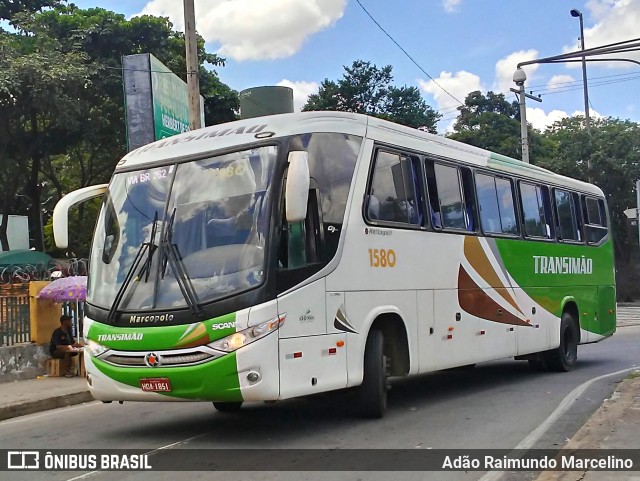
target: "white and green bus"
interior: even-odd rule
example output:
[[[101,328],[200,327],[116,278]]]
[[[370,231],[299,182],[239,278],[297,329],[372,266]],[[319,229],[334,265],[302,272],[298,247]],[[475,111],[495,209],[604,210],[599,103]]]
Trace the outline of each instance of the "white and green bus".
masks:
[[[104,195],[92,245],[84,328],[87,380],[94,398],[105,401],[212,401],[217,410],[236,410],[245,402],[278,400],[353,387],[363,415],[379,417],[385,412],[388,377],[404,376],[512,357],[528,361],[536,368],[568,371],[576,365],[578,345],[600,341],[616,331],[613,249],[605,198],[601,189],[504,156],[374,118],[349,113],[313,112],[270,116],[210,127],[158,141],[128,153],[119,163],[109,184],[85,188],[65,196],[55,208],[54,230],[58,246],[67,246],[67,209],[88,198]]]

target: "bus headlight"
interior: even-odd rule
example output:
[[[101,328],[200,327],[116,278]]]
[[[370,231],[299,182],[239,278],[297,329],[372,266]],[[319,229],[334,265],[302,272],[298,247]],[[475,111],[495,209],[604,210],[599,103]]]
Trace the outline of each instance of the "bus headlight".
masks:
[[[214,349],[226,352],[232,352],[261,338],[278,329],[284,322],[286,315],[285,313],[277,318],[246,329],[242,331],[234,333],[226,337],[210,343],[209,346]]]
[[[90,340],[88,340],[88,342],[85,346],[86,350],[87,349],[91,356],[96,357],[100,356],[108,350],[108,348],[102,345],[101,345],[94,341]]]

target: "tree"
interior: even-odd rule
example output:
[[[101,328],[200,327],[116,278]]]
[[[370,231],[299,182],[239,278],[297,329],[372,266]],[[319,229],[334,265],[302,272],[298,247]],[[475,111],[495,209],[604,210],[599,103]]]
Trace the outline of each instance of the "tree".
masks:
[[[474,91],[467,95],[464,106],[458,107],[459,114],[453,129],[453,133],[449,134],[450,138],[514,158],[521,158],[520,108],[518,102],[508,102],[503,95],[490,91],[485,95],[478,91]],[[550,144],[539,132],[528,126],[530,153],[532,163],[537,158],[545,157],[549,155]]]
[[[351,112],[366,114],[430,132],[436,134],[436,122],[441,116],[426,103],[417,88],[408,86],[396,87],[392,85],[393,78],[391,65],[381,68],[361,60],[355,60],[351,67],[344,66],[345,73],[342,78],[336,81],[324,80],[321,84],[318,93],[310,95],[302,111],[315,111],[322,110]]]
[[[68,145],[76,140],[82,129],[82,119],[77,99],[84,89],[90,88],[91,68],[84,63],[85,57],[79,52],[64,53],[57,42],[43,38],[1,33],[0,38],[0,50],[4,53],[0,58],[0,139],[0,149],[4,160],[0,174],[3,178],[4,199],[3,210],[7,214],[14,211],[8,193],[12,193],[14,199],[22,188],[30,200],[29,219],[36,247],[42,248],[41,241],[42,235],[40,217],[42,186],[40,174],[44,165],[51,156],[62,153]],[[6,241],[6,224],[0,227],[0,239],[4,245]]]
[[[29,209],[31,230],[36,248],[41,248],[40,217],[42,195],[53,196],[54,202],[67,192],[84,186],[108,181],[117,161],[126,153],[126,136],[121,59],[123,55],[150,52],[185,79],[184,34],[175,31],[167,18],[144,16],[127,20],[123,15],[99,8],[81,9],[76,6],[42,1],[40,6],[54,5],[52,9],[29,8],[19,13],[12,13],[12,23],[18,31],[12,33],[0,31],[0,153],[10,162],[0,168],[0,179],[12,179],[11,189],[5,189],[0,196],[3,212],[22,213]],[[205,117],[207,125],[235,119],[239,104],[237,93],[221,82],[215,72],[204,67],[205,62],[213,66],[223,65],[225,60],[205,51],[203,38],[199,38],[201,92],[205,99]],[[88,252],[90,226],[94,223],[88,213],[96,210],[80,205],[76,222],[72,223],[71,231],[82,237],[82,246],[77,246],[76,252]],[[19,192],[27,195],[29,201],[25,203],[25,197],[15,197]],[[21,2],[22,5],[34,5],[38,2]],[[0,242],[3,230],[0,224]]]
[[[12,20],[15,14],[22,12],[34,12],[42,10],[44,8],[58,6],[61,2],[61,0],[3,0],[0,4],[0,20]]]

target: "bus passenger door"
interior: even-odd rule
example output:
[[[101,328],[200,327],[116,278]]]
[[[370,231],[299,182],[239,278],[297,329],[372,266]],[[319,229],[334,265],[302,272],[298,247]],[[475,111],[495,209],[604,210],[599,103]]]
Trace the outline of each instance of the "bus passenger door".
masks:
[[[286,319],[279,332],[280,395],[281,399],[346,387],[346,350],[340,348],[339,343],[344,344],[346,334],[327,334],[327,316],[334,316],[335,312],[328,313],[326,307],[326,281],[324,277],[309,283],[304,283],[325,266],[322,217],[320,209],[320,192],[312,178],[308,200],[306,218],[298,222],[287,222],[284,215],[279,248],[279,269],[277,274],[278,308],[279,315],[286,315]]]

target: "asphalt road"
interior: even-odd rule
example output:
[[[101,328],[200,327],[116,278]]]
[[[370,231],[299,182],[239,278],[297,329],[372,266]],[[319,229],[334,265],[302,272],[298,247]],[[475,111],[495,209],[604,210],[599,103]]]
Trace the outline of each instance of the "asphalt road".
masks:
[[[258,403],[246,405],[240,413],[230,414],[217,413],[209,403],[147,403],[103,404],[95,402],[0,422],[0,449],[123,448],[151,450],[170,446],[150,456],[165,456],[169,450],[196,448],[388,448],[415,449],[446,448],[514,448],[526,440],[530,447],[552,448],[564,445],[628,373],[621,373],[592,382],[569,408],[553,422],[546,421],[570,392],[597,377],[640,365],[640,326],[622,327],[610,340],[579,347],[579,366],[571,373],[543,373],[531,371],[526,362],[509,360],[481,364],[471,370],[440,372],[394,381],[387,416],[381,420],[362,420],[352,413],[344,396],[324,396],[266,404]],[[298,472],[244,472],[236,473],[186,472],[178,476],[184,479],[324,480],[328,478],[354,481],[374,479],[439,480],[478,480],[484,473],[388,472]],[[96,472],[80,478],[92,481],[119,480],[141,480],[160,481],[177,479],[176,473],[164,472],[132,473]],[[2,480],[71,480],[84,474],[79,472],[2,473]],[[531,479],[534,475],[521,473],[508,479]],[[542,425],[537,435],[530,434]]]

